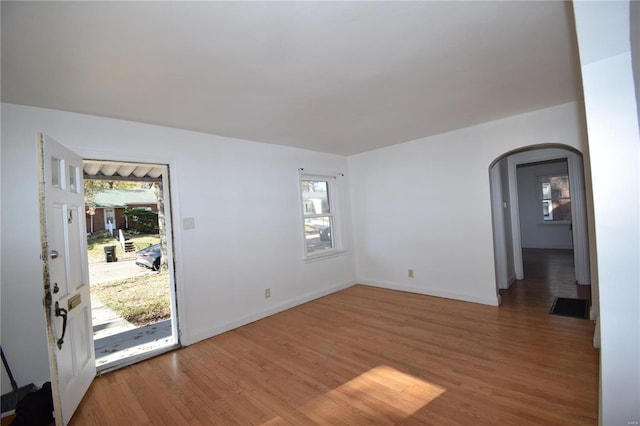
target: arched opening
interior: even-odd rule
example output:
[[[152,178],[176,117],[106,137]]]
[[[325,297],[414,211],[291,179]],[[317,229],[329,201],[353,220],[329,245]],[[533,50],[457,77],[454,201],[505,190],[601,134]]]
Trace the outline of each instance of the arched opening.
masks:
[[[491,197],[496,278],[496,291],[507,289],[514,281],[524,279],[522,250],[523,246],[523,236],[521,232],[521,208],[531,208],[531,206],[520,206],[518,192],[518,166],[559,163],[565,163],[569,189],[571,189],[570,204],[571,209],[570,218],[566,217],[560,222],[546,221],[554,215],[547,210],[546,217],[544,207],[551,208],[556,201],[545,200],[540,186],[541,193],[537,212],[539,219],[538,229],[551,228],[562,224],[570,232],[576,284],[590,285],[589,253],[587,229],[584,177],[582,155],[574,149],[564,145],[536,145],[505,153],[490,164]]]

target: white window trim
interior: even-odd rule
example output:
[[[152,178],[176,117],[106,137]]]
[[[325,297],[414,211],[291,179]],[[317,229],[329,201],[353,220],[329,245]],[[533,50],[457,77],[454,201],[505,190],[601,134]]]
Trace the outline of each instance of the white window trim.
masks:
[[[328,249],[321,252],[314,253],[310,254],[305,254],[304,261],[305,263],[309,263],[318,261],[339,256],[347,252],[343,249],[334,248],[332,249]]]
[[[300,228],[302,231],[302,246],[303,260],[307,263],[313,262],[342,255],[347,251],[343,249],[342,240],[340,218],[340,201],[338,195],[338,191],[336,188],[340,173],[312,172],[307,172],[303,169],[299,169],[299,176],[297,184],[299,197],[300,200],[299,205],[300,219],[301,217]],[[301,184],[303,180],[307,180],[328,181],[328,195],[330,208],[332,219],[332,230],[333,246],[332,248],[316,252],[308,253],[307,248],[305,230],[305,226],[304,201],[301,189]]]

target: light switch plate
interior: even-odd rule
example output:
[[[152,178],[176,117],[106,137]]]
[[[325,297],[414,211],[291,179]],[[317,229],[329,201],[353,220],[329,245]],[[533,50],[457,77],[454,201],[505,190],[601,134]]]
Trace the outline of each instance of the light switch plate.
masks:
[[[187,230],[190,229],[194,229],[195,227],[195,219],[193,218],[183,218],[183,229]]]

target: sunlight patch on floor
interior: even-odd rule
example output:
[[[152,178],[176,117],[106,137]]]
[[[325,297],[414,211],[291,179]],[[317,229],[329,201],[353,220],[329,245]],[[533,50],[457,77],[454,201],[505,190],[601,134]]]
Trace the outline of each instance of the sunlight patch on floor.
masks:
[[[388,366],[378,366],[326,393],[298,408],[300,412],[311,420],[320,423],[344,423],[359,424],[373,421],[382,422],[386,420],[391,423],[407,418],[443,394],[446,389]],[[277,417],[264,424],[278,424],[283,421],[282,417]]]

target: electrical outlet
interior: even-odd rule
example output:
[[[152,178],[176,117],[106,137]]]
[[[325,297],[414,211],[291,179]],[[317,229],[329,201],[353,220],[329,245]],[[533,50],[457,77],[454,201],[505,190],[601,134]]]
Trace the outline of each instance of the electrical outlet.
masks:
[[[269,298],[271,295],[271,293],[270,288],[266,288],[268,289],[265,289],[265,298]]]
[[[414,273],[413,269],[408,269],[408,276],[409,278],[413,278],[414,277]]]

